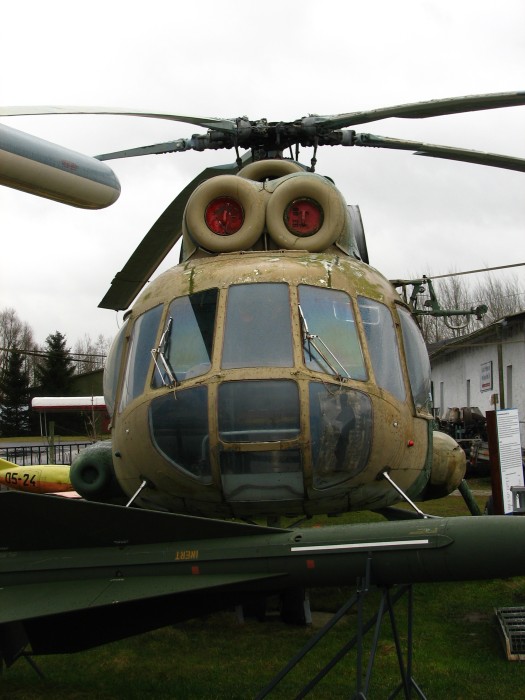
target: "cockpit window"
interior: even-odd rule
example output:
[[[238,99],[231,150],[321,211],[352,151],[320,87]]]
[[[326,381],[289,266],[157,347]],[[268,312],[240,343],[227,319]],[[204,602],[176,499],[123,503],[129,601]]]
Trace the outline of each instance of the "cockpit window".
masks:
[[[122,356],[122,352],[126,333],[127,321],[119,331],[113,342],[108,355],[104,371],[103,380],[103,390],[106,404],[109,414],[113,415],[115,404],[115,399]]]
[[[218,289],[213,288],[178,298],[170,304],[165,329],[156,353],[162,361],[157,361],[154,382],[155,387],[167,385],[204,374],[210,369],[218,294]]]
[[[295,441],[300,435],[300,413],[299,390],[297,384],[290,380],[270,380],[227,381],[219,385],[218,400],[218,426],[221,445],[219,455],[221,476],[225,498],[229,501],[251,501],[260,499],[262,493],[265,500],[278,501],[294,500],[303,498],[304,490],[301,453]]]
[[[289,380],[252,380],[224,382],[219,386],[218,401],[219,437],[225,442],[266,442],[287,440],[296,437],[300,431],[299,394],[297,384]]]
[[[177,468],[190,474],[204,483],[211,483],[211,477],[208,414],[208,394],[207,387],[197,386],[188,389],[165,393],[152,400],[149,410],[151,434],[155,447]]]
[[[368,462],[373,433],[373,413],[371,400],[366,394],[346,387],[335,388],[319,382],[311,382],[310,387],[310,423],[314,486],[320,489],[329,488],[353,478],[364,470]]]
[[[431,380],[430,379],[430,363],[424,340],[418,327],[409,312],[405,308],[398,307],[402,331],[410,383],[414,401],[417,409],[427,407],[429,402]]]
[[[391,313],[387,306],[374,300],[358,296],[358,304],[366,336],[368,348],[376,381],[379,386],[392,394],[401,401],[405,400],[406,396],[401,367],[398,347],[394,325]]]
[[[304,356],[306,366],[313,370],[352,379],[366,380],[367,376],[350,299],[346,293],[341,291],[304,285],[299,285],[299,296],[300,312],[304,342]]]
[[[121,411],[135,398],[144,391],[145,383],[152,358],[151,351],[154,346],[160,322],[163,306],[159,305],[147,311],[136,319],[130,338],[127,363],[120,404]]]
[[[222,361],[222,367],[226,369],[252,367],[293,367],[293,351],[288,284],[280,283],[253,283],[230,286],[228,293]]]

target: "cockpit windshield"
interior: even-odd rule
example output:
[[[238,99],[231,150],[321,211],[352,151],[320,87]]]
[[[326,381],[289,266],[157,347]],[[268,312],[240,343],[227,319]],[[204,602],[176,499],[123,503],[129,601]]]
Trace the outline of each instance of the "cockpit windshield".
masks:
[[[168,385],[206,373],[211,365],[211,360],[218,294],[218,289],[212,288],[190,295],[177,298],[171,303],[167,317],[166,326],[156,353],[160,361],[156,363],[157,368],[155,373],[154,386]]]
[[[106,404],[109,414],[113,415],[115,407],[115,401],[119,371],[127,328],[127,323],[126,321],[119,331],[113,342],[106,362],[103,380],[103,390]]]
[[[367,376],[361,347],[358,336],[350,298],[345,292],[336,290],[304,285],[299,285],[299,294],[300,314],[303,326],[304,350],[305,365],[313,370],[358,380],[366,380]]]
[[[222,369],[254,367],[293,367],[293,350],[290,311],[289,289],[287,284],[280,283],[236,284],[230,287],[228,294],[222,362]]]
[[[423,338],[421,332],[407,309],[399,307],[398,310],[405,347],[409,377],[413,398],[417,409],[428,409],[430,398],[430,389],[431,383],[430,376],[430,363]]]
[[[376,382],[382,388],[388,391],[401,401],[405,400],[406,396],[396,335],[391,312],[387,306],[377,301],[362,296],[357,299]]]

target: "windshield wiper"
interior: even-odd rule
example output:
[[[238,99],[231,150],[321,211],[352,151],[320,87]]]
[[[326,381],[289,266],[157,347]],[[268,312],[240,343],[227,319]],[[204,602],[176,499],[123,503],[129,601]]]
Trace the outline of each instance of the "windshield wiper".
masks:
[[[173,323],[173,319],[171,316],[167,322],[165,329],[160,339],[158,347],[151,350],[151,353],[157,370],[158,370],[160,378],[164,386],[172,387],[178,384],[176,376],[166,356],[168,350],[171,337],[171,331]],[[167,375],[169,382],[165,380]]]
[[[310,332],[302,309],[300,303],[298,306],[303,332],[303,341],[311,344],[315,350],[335,376],[342,379],[345,378],[351,378],[350,374],[341,362],[330,349],[328,346],[318,334],[314,334]],[[341,368],[344,373],[344,375],[337,371],[337,369],[320,347],[320,344],[336,364]]]

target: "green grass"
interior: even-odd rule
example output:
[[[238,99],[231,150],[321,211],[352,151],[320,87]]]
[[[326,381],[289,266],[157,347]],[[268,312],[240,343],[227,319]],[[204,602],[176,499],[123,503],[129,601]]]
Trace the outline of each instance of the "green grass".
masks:
[[[232,611],[160,630],[78,654],[40,657],[36,659],[46,677],[42,681],[22,658],[4,673],[0,680],[0,697],[12,700],[58,699],[165,699],[244,700],[254,697],[323,624],[328,614],[338,609],[354,592],[349,588],[310,590],[315,625],[306,628],[284,625],[274,614],[264,623],[249,620],[240,625]],[[525,578],[499,581],[415,585],[414,590],[414,678],[429,700],[475,700],[522,697],[525,686],[525,664],[507,661],[494,616],[494,607],[525,606]],[[269,696],[270,700],[287,700],[296,696],[303,686],[355,633],[356,613],[352,610],[290,674]],[[400,682],[395,646],[386,617],[382,629],[369,698],[385,699]],[[308,696],[320,700],[352,697],[355,690],[355,655],[352,651]],[[437,515],[465,515],[469,512],[459,496],[451,497],[424,504],[424,510]],[[406,642],[406,598],[395,607],[401,641]],[[347,515],[340,519],[316,519],[308,524],[331,523],[356,520],[357,515]],[[367,600],[367,612],[372,614],[377,603],[377,591]],[[488,481],[480,481],[474,488],[488,488]],[[482,508],[487,496],[477,496]],[[367,646],[371,640],[370,633],[366,637]]]
[[[47,437],[39,435],[37,436],[7,437],[0,437],[0,448],[3,443],[10,443],[14,442],[19,443],[28,443],[39,442],[44,445],[47,441]],[[55,443],[64,442],[68,443],[71,442],[89,442],[93,438],[89,436],[71,436],[55,435],[54,437]]]
[[[22,659],[0,678],[0,697],[23,700],[38,698],[99,699],[192,698],[244,700],[254,697],[316,630],[287,626],[275,620],[262,623],[251,621],[239,626],[233,614],[224,613],[173,628],[168,628],[76,655],[40,657],[37,662],[47,677],[42,681]],[[414,677],[427,696],[439,700],[520,697],[525,677],[525,666],[505,660],[493,617],[493,607],[525,601],[525,583],[515,581],[479,584],[422,585],[415,588]],[[282,700],[294,697],[310,677],[355,633],[355,614],[350,614],[290,675],[269,697]],[[395,649],[388,627],[385,623],[371,688],[371,698],[386,698],[399,682]],[[355,658],[349,654],[310,695],[315,699],[334,699],[351,697],[355,684]],[[330,601],[336,608],[345,598],[347,591],[333,590]],[[401,602],[398,614],[401,638],[407,639]]]

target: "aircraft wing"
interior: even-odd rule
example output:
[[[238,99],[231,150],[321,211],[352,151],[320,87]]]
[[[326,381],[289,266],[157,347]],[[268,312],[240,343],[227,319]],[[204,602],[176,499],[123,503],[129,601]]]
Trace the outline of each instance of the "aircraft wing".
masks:
[[[65,653],[80,650],[227,608],[261,597],[262,591],[279,590],[284,574],[262,568],[253,569],[225,564],[207,571],[202,555],[204,544],[212,549],[212,557],[220,561],[224,553],[219,543],[230,540],[243,547],[252,534],[270,536],[285,530],[79,501],[12,491],[0,494],[0,598],[0,654],[9,665],[29,642],[34,654]]]
[[[168,576],[164,575],[148,575],[131,578],[124,576],[112,579],[104,578],[85,579],[81,578],[69,580],[20,585],[5,585],[0,592],[0,625],[18,621],[31,620],[118,604],[131,603],[180,594],[215,590],[279,578],[279,575],[271,574],[225,573],[221,574],[199,576],[187,575]]]
[[[9,491],[0,494],[0,551],[31,551],[68,549],[73,548],[77,551],[93,548],[169,543],[178,543],[205,539],[210,540],[249,535],[274,534],[286,530],[242,523],[124,507],[89,501],[73,501],[50,495],[44,498],[36,494]]]

